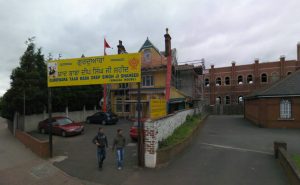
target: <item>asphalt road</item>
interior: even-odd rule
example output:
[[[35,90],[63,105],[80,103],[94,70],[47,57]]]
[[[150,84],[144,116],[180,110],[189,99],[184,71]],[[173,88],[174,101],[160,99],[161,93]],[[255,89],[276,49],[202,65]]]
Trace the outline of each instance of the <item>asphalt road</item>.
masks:
[[[86,134],[78,136],[66,138],[58,137],[54,138],[55,155],[69,156],[64,161],[53,163],[58,167],[73,176],[89,181],[107,185],[164,185],[168,184],[177,185],[182,185],[186,184],[193,185],[203,184],[216,185],[281,185],[288,184],[286,176],[280,166],[273,157],[273,142],[276,140],[288,142],[288,152],[300,153],[299,141],[300,137],[300,129],[274,129],[260,128],[253,125],[241,116],[210,116],[206,121],[205,125],[191,145],[180,155],[167,166],[159,169],[139,169],[137,166],[136,145],[130,142],[126,149],[125,160],[126,161],[124,170],[118,171],[115,166],[115,154],[109,153],[104,165],[104,169],[100,171],[97,168],[96,161],[95,146],[90,142],[97,131],[98,125],[86,125]],[[122,120],[118,125],[105,126],[105,131],[111,143],[113,137],[117,128],[123,128],[125,134],[128,133],[131,123]]]
[[[115,185],[120,184],[128,178],[137,168],[137,147],[136,142],[131,141],[129,134],[129,130],[132,124],[131,122],[125,120],[121,120],[115,125],[106,125],[104,126],[96,124],[85,124],[85,133],[81,135],[63,138],[65,137],[55,136],[54,139],[54,156],[67,156],[67,158],[60,162],[55,162],[54,165],[61,169],[70,175],[81,179],[98,183],[103,184],[110,184]],[[99,171],[98,167],[96,155],[96,146],[92,142],[93,137],[97,134],[99,126],[103,128],[108,140],[109,145],[112,145],[113,139],[115,136],[118,128],[122,128],[125,138],[126,136],[127,146],[125,149],[125,156],[124,169],[121,171],[117,170],[116,165],[116,158],[115,154],[111,150],[107,150],[107,157],[104,162],[103,169]]]
[[[288,145],[288,151],[296,152],[300,153],[299,147],[300,129],[273,129],[259,128],[253,125],[249,122],[245,120],[240,116],[210,116],[207,120],[200,134],[188,149],[167,167],[153,170],[147,169],[136,172],[123,184],[130,185],[136,185],[140,184],[147,185],[163,185],[167,184],[178,185],[182,185],[186,184],[193,185],[205,184],[214,185],[281,185],[288,184],[286,176],[280,166],[273,157],[273,140],[287,141]]]

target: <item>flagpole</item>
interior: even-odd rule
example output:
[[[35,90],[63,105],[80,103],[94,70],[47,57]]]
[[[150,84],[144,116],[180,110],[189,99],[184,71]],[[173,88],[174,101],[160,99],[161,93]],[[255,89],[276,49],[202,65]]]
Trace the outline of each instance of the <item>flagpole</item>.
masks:
[[[107,101],[106,103],[107,95],[107,86],[105,83],[103,86],[103,105],[102,110],[103,112],[107,112]],[[106,52],[105,37],[104,40],[104,56],[106,56]]]

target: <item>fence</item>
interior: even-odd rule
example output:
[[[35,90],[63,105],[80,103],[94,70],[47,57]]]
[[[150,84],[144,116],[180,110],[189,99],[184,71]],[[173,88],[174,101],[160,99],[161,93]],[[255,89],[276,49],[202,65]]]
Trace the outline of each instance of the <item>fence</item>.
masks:
[[[32,131],[37,130],[38,124],[39,122],[48,118],[48,115],[46,111],[42,114],[26,115],[24,119],[24,116],[22,115],[17,114],[19,113],[15,113],[14,120],[14,129],[16,129],[16,128],[23,131],[28,132]],[[52,116],[66,116],[77,122],[82,122],[86,120],[86,117],[91,115],[98,111],[94,108],[94,110],[85,110],[85,106],[82,111],[75,111],[69,112],[67,107],[65,112],[58,112],[52,113]]]
[[[209,114],[220,115],[240,115],[244,114],[244,106],[243,104],[229,105],[218,104],[214,105],[205,105],[204,107],[205,111],[209,113]]]

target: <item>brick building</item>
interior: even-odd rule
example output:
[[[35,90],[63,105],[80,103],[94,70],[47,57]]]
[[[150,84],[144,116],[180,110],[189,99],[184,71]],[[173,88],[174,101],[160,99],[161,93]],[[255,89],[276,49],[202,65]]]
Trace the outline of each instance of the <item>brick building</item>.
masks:
[[[244,102],[244,114],[245,118],[250,120],[257,125],[262,127],[285,128],[300,128],[300,69],[289,76],[282,80],[274,84],[269,88],[256,92],[255,92],[250,95],[245,97]]]
[[[239,65],[232,61],[232,65],[228,67],[224,67],[216,68],[212,64],[210,69],[204,74],[204,97],[208,104],[212,105],[219,104],[237,104],[243,102],[243,97],[251,93],[260,89],[265,88],[293,73],[300,68],[300,43],[297,44],[297,60],[285,60],[285,56],[281,56],[279,61],[265,62],[261,62],[256,58],[253,64]]]

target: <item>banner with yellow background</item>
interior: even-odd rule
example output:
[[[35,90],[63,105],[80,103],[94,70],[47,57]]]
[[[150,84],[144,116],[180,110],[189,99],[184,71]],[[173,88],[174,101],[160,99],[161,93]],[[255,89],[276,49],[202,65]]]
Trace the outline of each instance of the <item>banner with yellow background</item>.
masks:
[[[120,83],[141,82],[141,57],[140,53],[133,53],[127,54],[112,55],[91,57],[68,59],[48,61],[48,87],[69,86],[85,85],[104,84]]]
[[[151,99],[150,102],[150,118],[153,119],[157,119],[163,117],[167,115],[166,106],[166,100],[164,99]]]

